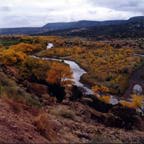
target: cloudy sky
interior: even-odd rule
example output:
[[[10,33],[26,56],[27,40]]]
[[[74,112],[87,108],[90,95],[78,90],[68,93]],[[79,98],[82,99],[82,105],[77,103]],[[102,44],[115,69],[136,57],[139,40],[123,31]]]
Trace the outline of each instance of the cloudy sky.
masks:
[[[129,17],[136,16],[143,16],[144,14],[144,0],[0,0],[0,27],[18,27],[37,26],[41,26],[47,23],[52,22],[65,22],[81,20],[102,20],[123,19],[128,19]]]

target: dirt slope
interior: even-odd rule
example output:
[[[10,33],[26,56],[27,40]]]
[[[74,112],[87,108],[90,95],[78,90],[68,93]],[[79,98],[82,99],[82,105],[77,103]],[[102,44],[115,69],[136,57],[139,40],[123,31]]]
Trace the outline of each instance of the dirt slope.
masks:
[[[89,109],[82,104],[78,102],[70,103],[56,104],[48,106],[43,109],[43,113],[39,112],[39,113],[35,110],[29,109],[29,107],[13,102],[9,100],[0,100],[0,143],[5,143],[24,144],[28,143],[32,144],[36,144],[45,143],[43,144],[52,143],[68,143],[72,142],[79,143],[92,142],[90,141],[99,142],[109,143],[111,142],[115,143],[132,142],[136,141],[137,142],[143,144],[144,138],[144,131],[126,131],[122,129],[113,128],[107,127],[97,122],[96,119],[90,119],[91,115],[95,111]],[[95,116],[101,116],[101,113],[95,112]],[[37,117],[43,115],[48,115],[48,117],[43,117],[39,118]],[[35,119],[38,118],[38,121]]]
[[[23,144],[27,143],[34,144],[44,143],[48,143],[48,140],[41,136],[37,130],[36,132],[36,127],[34,127],[33,123],[34,117],[31,113],[26,110],[24,110],[20,104],[18,109],[15,109],[13,104],[9,101],[10,102],[6,101],[0,99],[0,143],[6,143]]]

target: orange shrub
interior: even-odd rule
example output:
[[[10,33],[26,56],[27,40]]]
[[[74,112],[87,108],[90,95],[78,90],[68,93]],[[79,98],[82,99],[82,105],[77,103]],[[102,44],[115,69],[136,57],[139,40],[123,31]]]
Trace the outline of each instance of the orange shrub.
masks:
[[[109,96],[101,96],[99,97],[97,98],[105,103],[108,103],[109,105],[111,97]]]
[[[10,49],[13,49],[14,51],[18,51],[29,54],[36,51],[41,50],[42,50],[42,48],[40,44],[33,44],[23,43],[19,43],[19,44],[11,46]]]
[[[69,81],[69,80],[72,76],[72,71],[71,73],[70,67],[62,63],[56,62],[52,62],[51,65],[51,67],[49,71],[47,72],[47,76],[46,80],[50,83],[55,84],[53,83],[58,84],[63,84],[67,81]]]
[[[100,92],[101,93],[108,93],[109,91],[110,90],[106,87],[101,85],[100,86],[96,85],[97,86],[92,87],[93,92],[96,94]]]
[[[12,65],[18,63],[22,61],[27,57],[25,53],[19,51],[15,51],[12,49],[7,49],[9,50],[4,50],[2,54],[1,59],[2,63],[6,64],[7,65]]]
[[[121,101],[121,103],[123,106],[136,109],[136,108],[140,108],[143,104],[144,100],[144,97],[143,96],[133,95],[132,94],[132,98],[131,102],[123,101]]]
[[[144,96],[132,95],[132,102],[134,106],[138,108],[142,106],[144,101]]]
[[[134,108],[136,108],[134,104],[132,102],[128,102],[123,100],[123,101],[120,102],[121,105],[125,107],[132,108],[136,109]]]

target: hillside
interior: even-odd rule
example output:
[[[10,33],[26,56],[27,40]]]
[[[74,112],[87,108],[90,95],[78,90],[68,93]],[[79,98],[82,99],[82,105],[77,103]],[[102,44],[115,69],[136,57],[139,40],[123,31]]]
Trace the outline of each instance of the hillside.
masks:
[[[123,20],[107,21],[91,21],[84,20],[76,22],[75,22],[55,23],[51,23],[47,24],[42,28],[45,28],[52,31],[53,30],[62,30],[74,28],[83,28],[87,27],[100,26],[113,25],[113,24],[115,25],[120,24],[126,22]]]
[[[87,27],[73,28],[66,30],[62,30],[43,33],[43,35],[53,35],[70,36],[86,37],[89,38],[103,39],[112,38],[126,38],[131,37],[129,38],[143,37],[144,35],[144,17],[133,17],[128,20],[124,21],[110,21],[100,22],[98,23],[94,26]]]
[[[20,143],[23,144],[31,143],[30,144],[36,143],[35,144],[43,143],[47,144],[52,143],[68,143],[72,142],[79,143],[97,143],[101,142],[106,143],[128,143],[137,141],[139,144],[143,144],[144,137],[143,126],[143,119],[139,119],[134,110],[128,109],[124,109],[120,107],[113,107],[110,112],[101,112],[108,106],[103,103],[99,103],[97,100],[93,103],[97,103],[101,110],[93,107],[90,98],[88,99],[82,98],[84,99],[73,101],[68,100],[70,99],[66,99],[61,103],[57,103],[55,98],[49,97],[47,94],[43,95],[43,98],[41,102],[41,106],[39,107],[31,101],[25,103],[26,98],[20,95],[20,90],[22,91],[23,95],[32,96],[32,100],[35,97],[41,97],[34,93],[27,93],[24,87],[20,87],[10,78],[2,72],[0,72],[0,81],[2,86],[5,87],[6,84],[11,90],[3,90],[6,92],[10,92],[9,96],[2,94],[0,100],[0,105],[1,109],[0,114],[0,143],[11,143],[12,140],[14,144]],[[127,124],[133,124],[133,130],[125,130],[125,129],[120,127],[118,119],[121,117],[126,124],[126,129],[131,125]],[[43,91],[44,85],[37,84],[39,87],[35,87],[35,91]],[[13,88],[12,87],[19,87],[19,89]],[[22,99],[18,99],[19,95]],[[11,83],[13,83],[11,88]]]

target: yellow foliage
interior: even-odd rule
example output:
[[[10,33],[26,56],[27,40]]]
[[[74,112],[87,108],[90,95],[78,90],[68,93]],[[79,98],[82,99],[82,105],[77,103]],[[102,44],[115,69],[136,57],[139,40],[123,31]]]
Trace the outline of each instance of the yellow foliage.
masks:
[[[137,107],[137,108],[142,106],[144,100],[144,96],[132,95],[132,102],[135,107]]]
[[[132,98],[131,102],[123,101],[120,102],[123,106],[136,109],[136,108],[140,108],[143,104],[144,100],[144,97],[143,96],[133,95],[132,94]]]
[[[68,39],[60,37],[52,36],[15,36],[13,37],[4,37],[4,39],[17,39],[23,42],[29,42],[27,43],[21,43],[11,46],[6,50],[2,47],[0,47],[0,53],[1,59],[4,64],[16,64],[24,60],[27,55],[41,50],[46,49],[46,44],[49,42],[53,43],[55,47],[52,49],[41,52],[40,56],[46,56],[50,57],[54,56],[63,57],[67,56],[69,58],[74,60],[80,64],[87,72],[82,79],[92,85],[102,84],[104,87],[99,86],[94,88],[93,89],[95,93],[100,92],[107,93],[109,92],[113,94],[122,94],[128,86],[128,79],[131,74],[137,67],[141,62],[141,58],[138,56],[134,56],[134,50],[130,48],[120,48],[116,49],[112,47],[108,44],[100,42],[84,40],[79,38],[68,38]],[[36,63],[37,66],[42,67],[42,70],[35,68],[33,71],[37,77],[41,77],[45,70],[46,76],[48,81],[52,83],[56,83],[59,81],[62,83],[67,83],[66,81],[62,81],[64,77],[69,70],[64,69],[57,65],[55,66],[49,65],[50,68],[46,71],[45,65],[40,66],[40,64]],[[27,44],[31,42],[33,44]],[[40,72],[42,73],[40,76]],[[65,76],[68,77],[70,76]]]
[[[131,74],[137,67],[141,62],[141,58],[132,54],[134,54],[134,50],[129,48],[122,48],[116,49],[112,47],[107,44],[95,42],[91,42],[91,44],[88,40],[86,44],[85,41],[84,41],[78,39],[74,40],[73,39],[73,44],[77,44],[77,46],[73,46],[70,48],[63,46],[51,49],[47,51],[42,52],[40,56],[55,56],[62,57],[66,56],[74,60],[79,63],[82,67],[86,69],[88,73],[86,74],[85,75],[84,80],[88,82],[93,84],[94,85],[101,83],[106,87],[108,87],[110,92],[114,94],[121,94],[124,92],[128,85],[128,79]]]
[[[26,54],[22,52],[18,51],[14,51],[13,49],[7,49],[9,50],[4,50],[1,57],[1,61],[5,64],[10,65],[12,65],[22,61],[26,58]]]
[[[97,98],[105,103],[108,103],[109,105],[111,97],[109,96],[101,96],[99,97]]]
[[[108,93],[109,91],[110,90],[106,87],[101,85],[100,86],[96,85],[97,86],[92,87],[93,92],[96,94],[100,92],[104,93]]]
[[[84,51],[85,50],[79,47],[76,47],[76,46],[72,48],[61,47],[50,49],[41,53],[41,56],[56,56],[61,57],[73,55],[77,55],[83,53]]]
[[[134,108],[136,108],[134,104],[132,102],[124,101],[124,100],[120,102],[121,105],[125,107],[132,108],[136,109]]]
[[[40,49],[41,50],[42,49],[40,45],[41,44],[37,44],[33,45],[35,44],[31,45],[33,44],[23,43],[19,43],[19,44],[11,46],[10,49],[12,49],[17,52],[18,51],[29,54],[29,53],[34,52]]]
[[[57,83],[61,84],[65,83],[65,81],[69,80],[72,76],[72,71],[71,73],[70,67],[62,63],[54,62],[52,62],[50,70],[47,72],[47,78],[46,78],[48,82],[53,84],[55,83],[59,84]]]

